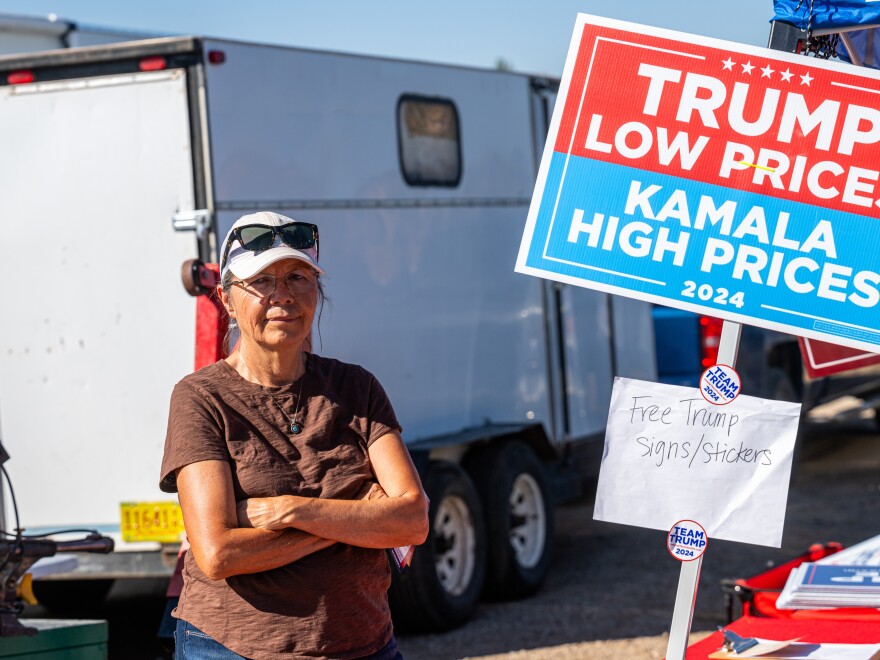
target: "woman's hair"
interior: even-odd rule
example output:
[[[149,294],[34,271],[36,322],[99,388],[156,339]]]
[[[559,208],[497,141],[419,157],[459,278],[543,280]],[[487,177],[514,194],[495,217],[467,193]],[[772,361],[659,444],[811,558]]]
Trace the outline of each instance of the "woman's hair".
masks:
[[[238,326],[235,319],[228,317],[228,327],[223,342],[223,349],[225,354],[228,355],[238,338]],[[322,277],[319,273],[316,273],[316,278],[318,290],[318,326],[319,340],[321,340],[320,325],[325,302],[330,303],[329,299],[325,295]],[[235,276],[228,268],[221,281],[220,285],[223,291],[228,295],[231,289]]]

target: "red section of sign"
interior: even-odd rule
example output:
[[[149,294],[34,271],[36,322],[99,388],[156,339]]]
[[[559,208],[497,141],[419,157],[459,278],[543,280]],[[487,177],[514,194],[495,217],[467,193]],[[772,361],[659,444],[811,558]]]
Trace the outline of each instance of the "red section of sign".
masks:
[[[863,215],[877,217],[880,195],[880,173],[876,154],[880,137],[880,112],[877,108],[880,81],[875,77],[826,68],[807,58],[786,59],[774,57],[771,51],[736,51],[588,24],[584,30],[555,146],[556,151]]]
[[[804,364],[808,375],[813,378],[826,376],[880,364],[880,354],[866,352],[858,349],[800,337],[799,341]]]

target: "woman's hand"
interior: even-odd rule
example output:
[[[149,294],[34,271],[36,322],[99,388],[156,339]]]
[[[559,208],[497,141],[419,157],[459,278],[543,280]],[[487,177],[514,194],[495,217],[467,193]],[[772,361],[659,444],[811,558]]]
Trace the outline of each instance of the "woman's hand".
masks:
[[[279,530],[291,528],[305,532],[319,538],[366,548],[389,548],[423,543],[428,535],[428,501],[408,451],[398,432],[384,434],[370,445],[368,453],[376,480],[364,483],[354,499],[337,499],[288,495],[266,498],[254,498],[237,503],[236,510],[239,526],[251,526],[266,530]]]
[[[371,500],[384,498],[389,496],[377,482],[369,481],[364,484],[364,486],[358,494],[355,499],[362,500]]]
[[[272,530],[280,530],[289,527],[288,515],[291,508],[288,501],[291,496],[276,496],[278,497],[252,498],[238,502],[236,506],[239,526],[245,528],[249,527]]]
[[[247,528],[258,528],[272,530],[278,530],[294,526],[292,511],[296,503],[296,496],[285,495],[276,497],[252,498],[238,502],[236,506],[239,526]],[[375,500],[389,497],[377,482],[367,480],[354,499],[360,500]]]
[[[428,535],[428,501],[408,451],[398,432],[392,432],[379,437],[369,446],[368,453],[375,480],[365,481],[353,499],[340,499],[296,496],[292,495],[264,500],[250,500],[239,505],[239,517],[243,513],[248,523],[274,530],[286,527],[303,531],[318,537],[364,548],[389,548],[423,543]]]
[[[209,460],[190,464],[177,470],[177,482],[185,524],[193,555],[199,567],[209,579],[220,580],[236,575],[256,573],[278,568],[333,545],[335,541],[292,529],[280,531],[271,530],[268,525],[274,511],[279,511],[279,498],[266,498],[244,502],[237,506],[234,497],[231,471],[227,461]]]

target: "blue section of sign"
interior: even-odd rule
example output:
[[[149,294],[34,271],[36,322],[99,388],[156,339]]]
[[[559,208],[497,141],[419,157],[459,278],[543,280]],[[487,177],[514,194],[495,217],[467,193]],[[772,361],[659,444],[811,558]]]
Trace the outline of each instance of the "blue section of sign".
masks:
[[[880,590],[880,568],[868,566],[857,566],[812,564],[807,570],[802,584],[816,586],[839,586],[843,585],[857,589]]]
[[[826,335],[846,338],[880,347],[880,220],[594,160],[553,153],[527,260],[527,266],[583,281],[628,290],[674,307],[698,308],[701,313],[747,321],[752,319]]]

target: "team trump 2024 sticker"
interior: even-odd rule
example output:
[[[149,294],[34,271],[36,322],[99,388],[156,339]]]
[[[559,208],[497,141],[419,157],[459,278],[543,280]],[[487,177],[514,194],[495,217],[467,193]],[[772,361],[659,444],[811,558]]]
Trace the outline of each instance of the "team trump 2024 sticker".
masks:
[[[704,371],[700,380],[700,392],[704,399],[715,405],[724,405],[731,402],[739,395],[741,388],[741,380],[737,372],[731,366],[718,364]]]
[[[667,547],[671,555],[680,561],[692,561],[702,556],[706,550],[708,541],[705,529],[699,523],[689,520],[682,520],[674,524],[667,535]]]

